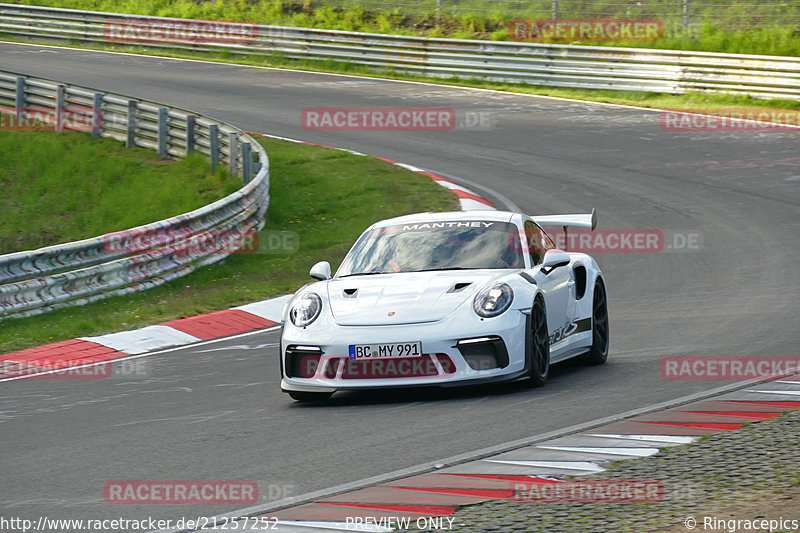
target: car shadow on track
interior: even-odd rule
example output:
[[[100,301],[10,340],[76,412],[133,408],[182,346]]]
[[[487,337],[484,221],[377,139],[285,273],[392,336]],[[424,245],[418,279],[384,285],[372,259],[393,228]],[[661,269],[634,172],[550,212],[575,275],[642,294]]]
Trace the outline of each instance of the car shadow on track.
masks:
[[[589,373],[599,368],[588,366],[579,358],[574,358],[551,366],[549,381],[542,387],[532,388],[527,379],[510,382],[485,384],[457,387],[416,387],[354,391],[340,391],[335,393],[331,399],[319,402],[292,402],[292,407],[303,408],[324,408],[363,405],[387,405],[423,402],[434,402],[468,400],[487,396],[496,397],[511,395],[542,395],[552,393],[554,389],[565,383],[590,379]]]

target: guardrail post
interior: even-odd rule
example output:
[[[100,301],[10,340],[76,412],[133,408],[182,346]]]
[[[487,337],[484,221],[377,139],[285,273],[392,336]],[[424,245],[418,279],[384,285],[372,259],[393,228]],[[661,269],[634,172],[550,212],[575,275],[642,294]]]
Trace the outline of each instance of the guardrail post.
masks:
[[[187,155],[193,153],[195,149],[195,125],[196,121],[195,116],[188,115],[186,121],[186,144],[185,148]]]
[[[18,123],[22,120],[24,115],[25,99],[25,78],[20,76],[16,78],[15,108],[15,117]]]
[[[129,100],[128,104],[127,129],[126,147],[130,148],[135,146],[136,128],[136,117],[138,109],[138,103],[134,100]]]
[[[216,172],[219,162],[219,129],[218,125],[213,124],[209,126],[211,167],[212,172]]]
[[[170,108],[163,104],[142,100],[142,125],[140,129],[138,100],[108,92],[4,72],[5,76],[0,88],[0,107],[7,107],[10,121],[21,117],[21,125],[31,122],[41,123],[40,115],[45,115],[48,127],[64,131],[78,129],[89,130],[95,137],[114,136],[132,145],[139,143],[172,155],[183,152],[177,139],[182,134],[181,117],[186,117],[188,149],[211,154],[214,169],[224,168],[227,139],[220,139],[220,129],[226,133],[235,132],[232,143],[234,163],[239,173],[245,172],[247,182],[256,181],[258,186],[250,187],[243,193],[235,193],[193,211],[120,233],[121,241],[112,243],[105,236],[52,246],[47,249],[0,255],[0,268],[5,300],[0,307],[0,322],[9,317],[49,310],[59,305],[80,305],[88,301],[125,292],[134,283],[143,290],[163,276],[181,276],[208,261],[215,250],[208,250],[176,261],[164,261],[155,256],[136,273],[132,273],[119,258],[130,254],[124,238],[144,230],[150,232],[159,228],[184,228],[193,235],[227,226],[232,218],[253,215],[253,222],[263,227],[265,210],[269,204],[268,158],[265,152],[240,130],[202,115]],[[53,290],[43,290],[28,298],[24,293],[31,285],[32,280],[46,284]],[[250,179],[252,163],[261,158],[266,166],[257,179]],[[34,117],[30,110],[33,106],[38,111]],[[9,108],[15,105],[19,108],[16,113]],[[0,125],[5,129],[5,113]],[[243,146],[245,140],[251,143]]]
[[[251,180],[252,165],[251,144],[248,142],[243,142],[242,145],[242,156],[243,178],[243,184],[246,185]]]
[[[56,96],[56,114],[55,131],[60,132],[64,130],[64,119],[65,97],[66,87],[60,83],[57,87]]]
[[[559,0],[552,0],[552,19],[554,20],[558,19],[559,13]]]
[[[233,176],[237,175],[237,134],[232,132],[233,133],[229,133],[229,170],[231,175]]]
[[[103,113],[102,109],[103,99],[103,95],[100,93],[95,93],[94,97],[93,108],[93,116],[92,135],[95,137],[100,137],[102,132],[102,127]]]
[[[167,109],[162,107],[158,111],[158,152],[163,158],[168,156],[167,142],[168,132],[168,124]]]

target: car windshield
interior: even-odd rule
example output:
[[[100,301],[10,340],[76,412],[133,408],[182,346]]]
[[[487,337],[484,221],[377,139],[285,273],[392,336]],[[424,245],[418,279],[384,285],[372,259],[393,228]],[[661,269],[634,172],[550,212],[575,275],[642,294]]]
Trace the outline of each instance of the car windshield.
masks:
[[[519,240],[519,230],[514,224],[494,221],[468,221],[460,220],[402,224],[374,229],[362,235],[345,258],[337,274],[338,277],[379,273],[409,272],[462,269],[501,269],[524,268],[524,261]]]

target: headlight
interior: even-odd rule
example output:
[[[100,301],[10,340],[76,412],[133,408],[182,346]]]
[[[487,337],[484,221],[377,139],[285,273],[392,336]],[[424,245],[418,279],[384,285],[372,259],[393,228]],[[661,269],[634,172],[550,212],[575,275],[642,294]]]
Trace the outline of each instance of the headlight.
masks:
[[[478,315],[485,318],[489,318],[497,316],[506,311],[510,306],[513,300],[513,290],[508,284],[502,283],[498,283],[482,289],[475,297],[473,304],[474,311]]]
[[[310,324],[318,318],[322,308],[322,303],[320,297],[315,293],[309,292],[302,295],[293,305],[289,314],[291,322],[298,327],[304,327]]]

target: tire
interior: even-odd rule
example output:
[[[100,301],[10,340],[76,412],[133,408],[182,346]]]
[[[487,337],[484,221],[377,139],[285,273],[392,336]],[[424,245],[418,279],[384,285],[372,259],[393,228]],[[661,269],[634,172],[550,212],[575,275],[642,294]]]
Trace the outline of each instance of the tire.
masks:
[[[533,387],[540,387],[546,382],[549,376],[550,360],[550,354],[549,333],[547,323],[547,318],[544,304],[542,298],[537,298],[534,302],[531,312],[531,322],[528,351],[529,375],[529,384]]]
[[[311,392],[289,391],[288,393],[291,398],[296,401],[301,402],[322,402],[330,399],[333,393],[331,392]]]
[[[589,352],[586,353],[585,360],[589,365],[596,365],[605,363],[607,359],[609,348],[609,330],[608,319],[607,298],[605,288],[603,283],[599,278],[595,284],[592,305],[592,336],[593,342]]]

